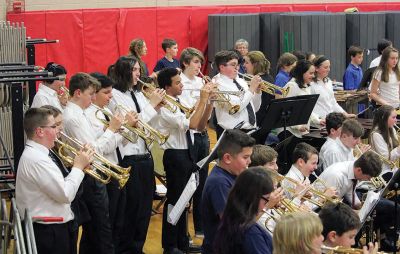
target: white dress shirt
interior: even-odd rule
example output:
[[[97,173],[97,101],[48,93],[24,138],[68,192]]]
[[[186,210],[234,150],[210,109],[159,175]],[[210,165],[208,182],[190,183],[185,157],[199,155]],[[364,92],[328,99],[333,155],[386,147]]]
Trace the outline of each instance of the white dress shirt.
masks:
[[[304,185],[310,185],[310,182],[309,177],[304,176],[300,170],[293,164],[292,164],[291,168],[285,176],[294,180]],[[293,190],[293,192],[296,188],[296,185],[285,179],[281,183],[281,185],[284,190],[285,196],[290,199],[294,198],[294,193],[291,191],[287,191],[289,190]],[[296,205],[299,205],[303,202],[297,197],[296,197],[292,200]],[[302,203],[307,206],[311,209],[315,208],[312,204],[307,201],[306,201]]]
[[[398,80],[395,73],[393,72],[389,73],[389,77],[388,82],[382,82],[381,77],[382,71],[378,69],[374,72],[373,77],[373,79],[375,79],[379,81],[379,86],[378,93],[379,97],[383,99],[390,105],[395,108],[398,108],[400,103],[399,95],[400,89],[400,80]]]
[[[32,103],[31,108],[40,108],[41,106],[48,105],[54,106],[62,112],[63,112],[63,108],[61,104],[60,103],[57,92],[52,89],[41,83],[37,92],[34,98]]]
[[[258,224],[263,228],[272,236],[272,234],[276,225],[276,223],[272,216],[277,219],[281,218],[280,217],[273,209],[269,209],[268,208],[267,213],[263,213],[257,221],[257,225]],[[267,221],[267,225],[266,223]]]
[[[388,145],[383,138],[383,137],[380,133],[375,130],[371,132],[371,148],[376,152],[386,158],[389,159],[389,150]],[[390,151],[390,160],[392,161],[396,161],[399,157],[400,159],[400,153],[399,149],[396,147]],[[381,175],[382,175],[388,172],[392,172],[389,165],[385,163],[382,163],[382,170]],[[394,133],[395,137],[398,136],[396,135],[398,134]],[[394,129],[393,132],[395,132]]]
[[[66,107],[63,114],[64,118],[64,129],[66,134],[73,138],[78,139],[81,143],[86,144],[90,144],[95,150],[97,152],[102,155],[111,153],[116,149],[108,145],[113,142],[115,133],[108,129],[99,137],[98,137],[94,127],[92,125],[87,114],[85,113],[83,109],[73,102],[69,102]]]
[[[317,118],[324,119],[325,119],[328,114],[332,112],[344,113],[345,112],[343,108],[338,104],[334,96],[334,94],[332,86],[332,82],[329,78],[327,82],[320,80],[316,82],[311,82],[311,87],[310,85],[311,93],[312,94],[319,94],[319,97],[314,108],[313,113],[319,117]]]
[[[53,223],[65,223],[73,219],[74,215],[71,209],[70,204],[74,199],[84,175],[83,171],[73,167],[68,175],[65,179],[63,175],[58,167],[49,156],[49,149],[42,145],[31,140],[27,140],[25,149],[20,159],[16,180],[16,199],[17,207],[22,218],[25,213],[25,209],[29,209],[31,216],[63,217],[63,222],[50,222]],[[46,222],[37,222],[41,224]]]
[[[371,61],[369,68],[378,67],[381,60],[382,55],[381,57],[381,55],[377,57]]]
[[[244,123],[241,129],[251,129],[256,127],[256,122],[253,126],[249,123],[249,119],[248,112],[246,108],[249,103],[250,103],[252,107],[255,114],[259,109],[261,105],[261,93],[259,94],[250,92],[247,82],[237,76],[236,80],[243,89],[244,93],[243,97],[241,98],[237,96],[230,96],[230,103],[233,105],[239,105],[240,107],[239,111],[232,115],[229,114],[229,109],[226,103],[215,103],[215,110],[218,123],[223,129],[233,129],[237,125],[243,121]],[[224,75],[220,74],[212,79],[218,84],[219,91],[239,91],[233,80]]]
[[[132,98],[130,91],[122,92],[114,88],[112,91],[113,96],[108,107],[114,113],[115,113],[117,105],[121,105],[132,111],[138,112],[136,106]],[[144,122],[148,123],[157,115],[157,111],[156,111],[145,97],[142,92],[135,91],[135,96],[137,99],[141,111],[139,114],[139,119]],[[125,146],[120,148],[122,156],[127,156],[144,154],[148,153],[144,140],[139,137],[137,143],[129,143]]]
[[[188,149],[188,143],[186,133],[188,129],[189,131],[190,119],[186,118],[185,114],[180,111],[179,109],[174,113],[164,107],[162,107],[160,111],[159,119],[160,131],[163,133],[169,133],[170,135],[167,141],[162,146],[163,149]],[[185,106],[183,102],[179,102]],[[192,140],[189,141],[192,142]]]
[[[101,112],[99,112],[96,117],[96,114],[97,110],[99,110],[94,106],[92,105],[84,111],[88,119],[95,134],[96,138],[96,140],[101,138],[101,136],[105,134],[104,125],[97,117],[101,119],[105,120],[105,115]],[[103,156],[110,161],[116,164],[118,164],[118,157],[116,151],[116,150],[119,145],[123,146],[128,144],[124,142],[125,140],[120,134],[116,133],[113,136],[113,138],[107,139],[104,145],[108,147],[107,151],[105,151],[104,152]],[[111,113],[107,108],[103,109],[107,111]],[[106,152],[111,151],[108,153]]]
[[[296,82],[293,78],[285,85],[285,89],[289,87],[289,91],[286,97],[286,98],[291,97],[305,95],[310,95],[311,93],[311,88],[308,86],[304,88],[300,88]],[[303,132],[299,131],[299,128],[303,125],[291,126],[286,129],[291,132],[294,135],[299,138],[303,138],[301,137],[309,132],[310,124],[311,123],[314,125],[319,125],[319,119],[317,115],[313,112],[310,116],[308,123],[306,124],[308,129],[308,130]],[[279,132],[283,131],[283,128],[279,128]]]
[[[330,145],[326,147],[328,148],[322,153],[320,151],[319,157],[323,164],[323,168],[325,169],[332,165],[333,164],[338,162],[349,161],[354,161],[355,159],[354,155],[353,154],[353,149],[346,147],[338,137],[337,139],[330,143]]]
[[[336,139],[332,139],[332,138],[328,136],[326,139],[325,143],[322,146],[319,153],[320,157],[318,165],[319,168],[323,168],[323,162],[321,158],[321,155],[325,153],[325,152],[332,144]]]
[[[178,96],[179,100],[185,105],[186,105],[190,108],[195,107],[199,98],[200,98],[200,91],[203,87],[204,86],[201,78],[196,76],[195,75],[194,79],[189,79],[183,72],[180,74],[181,80],[182,85],[183,83],[183,89],[182,94]],[[190,130],[192,137],[194,133],[200,133],[199,131],[195,130]],[[192,90],[195,89],[197,90]]]
[[[325,169],[323,173],[319,176],[327,185],[327,186],[336,188],[337,196],[340,198],[345,198],[351,205],[353,196],[353,179],[355,179],[354,172],[354,161],[345,161],[342,161],[334,164]],[[354,192],[354,205],[359,205],[360,201]]]

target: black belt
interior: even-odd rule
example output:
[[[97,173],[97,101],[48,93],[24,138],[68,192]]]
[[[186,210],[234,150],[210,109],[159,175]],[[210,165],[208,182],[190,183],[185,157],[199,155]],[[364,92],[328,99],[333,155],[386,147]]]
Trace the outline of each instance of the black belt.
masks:
[[[133,155],[126,156],[124,157],[131,158],[134,160],[144,160],[151,159],[151,154],[149,153],[145,153],[147,154]]]

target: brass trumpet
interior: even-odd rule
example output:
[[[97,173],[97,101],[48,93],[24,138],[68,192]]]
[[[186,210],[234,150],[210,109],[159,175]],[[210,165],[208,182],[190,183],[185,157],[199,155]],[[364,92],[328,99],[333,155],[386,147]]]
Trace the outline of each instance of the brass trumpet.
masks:
[[[94,157],[95,160],[91,163],[90,167],[84,169],[83,171],[87,174],[93,177],[101,183],[106,184],[110,182],[112,177],[117,180],[120,188],[123,188],[128,180],[130,175],[129,174],[131,167],[125,168],[119,166],[111,162],[101,155],[95,152]],[[83,149],[83,145],[76,139],[72,138],[65,134],[66,133],[61,132],[62,137],[66,139],[66,142],[61,141],[60,139],[56,139],[56,142],[58,145],[57,153],[64,162],[72,167],[75,156],[79,153],[79,149]]]
[[[324,195],[324,191],[317,190],[314,186],[310,185],[305,189],[303,194],[302,195],[301,199],[320,207],[324,206],[327,202],[337,203],[342,201],[339,198],[335,197],[330,197],[325,194]],[[278,182],[283,182],[281,181],[285,180],[297,186],[298,185],[302,185],[299,182],[289,177],[284,176],[276,172],[272,171],[270,171],[271,173],[271,177]],[[285,188],[285,190],[293,194],[295,193],[295,189],[293,188]],[[305,194],[307,193],[311,194],[312,197],[307,197]],[[314,195],[314,199],[312,198]]]
[[[221,91],[217,89],[217,91],[212,92],[217,95],[217,98],[214,100],[220,103],[220,105],[227,105],[229,114],[232,115],[236,113],[240,110],[240,105],[233,105],[231,102],[231,97],[229,96],[237,96],[239,95],[241,99],[244,95],[244,91]],[[199,72],[199,74],[201,77],[204,83],[212,83],[212,79],[208,76],[204,75],[203,73]]]
[[[176,101],[176,99],[168,95],[165,95],[165,99],[168,103],[162,106],[164,107],[173,113],[174,113],[179,109],[185,113],[186,118],[190,118],[195,109],[195,107],[189,108]],[[149,99],[151,93],[157,88],[152,84],[150,83],[146,83],[139,79],[138,78],[138,82],[142,84],[142,92],[145,96],[145,97]],[[150,91],[151,92],[146,92],[145,88],[149,89]]]
[[[160,145],[164,144],[167,140],[169,138],[169,134],[163,134],[156,130],[148,124],[139,119],[138,123],[139,127],[132,127],[128,125],[124,125],[124,127],[128,129],[130,132],[134,133],[140,137],[145,141],[148,146],[151,146],[154,141],[157,140]],[[124,106],[120,104],[116,106],[116,111],[118,110],[125,114],[131,111]]]
[[[363,253],[363,249],[351,248],[341,247],[343,246],[330,247],[323,245],[321,247],[322,253],[329,254],[361,254]],[[377,254],[387,254],[389,253],[383,252],[377,252]]]
[[[382,162],[383,163],[387,164],[390,168],[392,170],[397,167],[397,166],[396,162],[390,160],[381,154],[372,149],[367,150],[370,151],[376,154]],[[357,144],[355,148],[359,154],[356,155],[359,155],[355,157],[360,157],[363,153],[360,148]]]
[[[120,131],[120,135],[122,136],[129,141],[133,143],[135,143],[137,142],[137,138],[131,135],[136,133],[133,131],[134,127],[130,126],[125,123],[123,123],[122,126],[124,127],[123,130]],[[104,126],[108,126],[110,122],[103,118],[98,115],[100,112],[106,116],[111,119],[113,116],[110,112],[102,108],[101,108],[94,104],[92,104],[96,109],[95,116],[98,120],[102,122]]]
[[[290,87],[284,88],[281,87],[266,81],[262,81],[260,85],[261,87],[262,92],[264,92],[275,96],[276,95],[276,91],[280,91],[280,92],[282,95],[282,97],[286,97],[290,90]],[[247,79],[251,80],[254,76],[255,75],[238,73],[240,75],[244,78]]]

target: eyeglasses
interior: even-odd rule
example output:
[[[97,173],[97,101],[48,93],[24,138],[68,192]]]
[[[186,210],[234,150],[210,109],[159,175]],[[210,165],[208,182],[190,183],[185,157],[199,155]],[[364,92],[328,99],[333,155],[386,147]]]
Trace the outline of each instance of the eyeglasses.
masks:
[[[267,197],[261,196],[261,200],[262,198],[267,204],[269,201],[269,197],[265,198]]]
[[[58,127],[58,126],[56,123],[55,125],[47,126],[40,126],[40,128],[50,128],[54,129]]]

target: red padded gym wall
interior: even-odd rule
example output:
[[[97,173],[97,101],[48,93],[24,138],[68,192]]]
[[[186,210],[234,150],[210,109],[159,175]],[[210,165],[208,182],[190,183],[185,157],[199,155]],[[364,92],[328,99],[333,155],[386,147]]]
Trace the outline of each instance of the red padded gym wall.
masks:
[[[54,61],[64,65],[70,74],[80,71],[90,72],[95,71],[106,72],[108,66],[116,61],[119,56],[127,54],[130,41],[135,38],[142,38],[147,42],[148,54],[144,59],[151,72],[157,60],[165,55],[161,48],[161,41],[167,37],[176,39],[179,45],[179,51],[188,46],[196,47],[207,55],[208,37],[208,15],[218,13],[248,13],[271,12],[312,11],[321,11],[342,12],[345,8],[356,7],[361,11],[400,10],[400,2],[350,3],[314,4],[278,4],[211,6],[172,7],[134,8],[69,10],[65,11],[35,11],[16,14],[8,14],[6,19],[12,22],[23,22],[27,28],[27,35],[33,38],[59,39],[61,43],[40,45],[36,45],[36,64],[44,66],[48,61]]]

